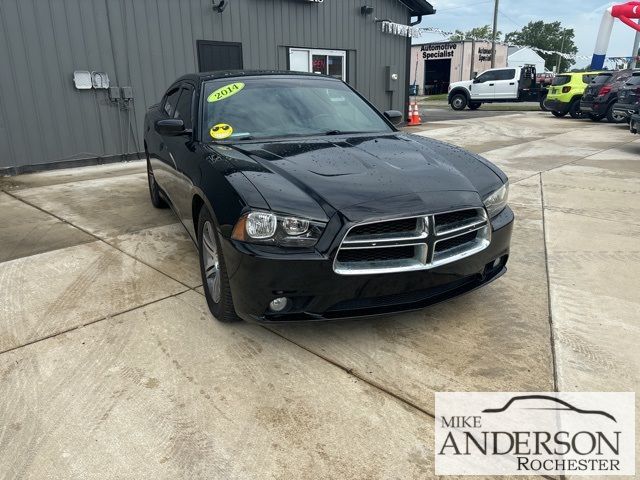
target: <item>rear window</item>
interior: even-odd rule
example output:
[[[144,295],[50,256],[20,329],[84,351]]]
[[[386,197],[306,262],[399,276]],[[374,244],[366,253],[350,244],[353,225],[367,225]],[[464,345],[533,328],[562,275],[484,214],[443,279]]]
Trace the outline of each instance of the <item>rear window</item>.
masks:
[[[598,74],[591,82],[591,84],[598,85],[604,84],[605,83],[611,79],[612,75],[611,73],[606,73],[608,74]]]
[[[640,75],[634,75],[628,79],[627,80],[626,85],[640,85]]]
[[[510,80],[514,79],[515,75],[515,69],[507,69],[505,70],[498,70],[494,73],[496,73],[496,80]]]
[[[567,75],[557,75],[553,80],[552,85],[555,86],[559,86],[564,85],[570,83],[571,79],[571,76]]]
[[[626,81],[625,85],[640,85],[640,75],[632,75],[632,76],[626,79]]]

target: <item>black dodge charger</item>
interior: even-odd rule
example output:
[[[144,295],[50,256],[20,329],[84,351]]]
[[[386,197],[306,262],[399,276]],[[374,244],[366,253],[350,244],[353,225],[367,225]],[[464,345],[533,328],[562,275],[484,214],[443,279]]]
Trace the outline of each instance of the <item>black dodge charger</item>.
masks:
[[[197,245],[206,298],[212,314],[220,321],[244,320],[266,322],[331,319],[373,315],[419,309],[487,284],[505,272],[514,217],[507,204],[508,182],[504,172],[481,157],[448,144],[401,132],[393,126],[403,119],[398,111],[379,112],[345,82],[325,76],[287,72],[243,72],[198,73],[180,78],[167,91],[160,103],[150,108],[145,121],[145,143],[150,193],[154,207],[171,206]]]

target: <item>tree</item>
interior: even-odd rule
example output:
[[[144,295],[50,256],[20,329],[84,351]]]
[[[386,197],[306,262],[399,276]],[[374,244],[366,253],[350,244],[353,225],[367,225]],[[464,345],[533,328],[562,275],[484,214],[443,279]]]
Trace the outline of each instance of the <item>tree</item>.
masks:
[[[531,21],[520,31],[515,31],[507,34],[505,38],[505,43],[539,48],[544,50],[555,51],[559,51],[563,53],[576,54],[578,50],[574,42],[574,30],[570,28],[563,28],[560,22],[545,23],[544,21]],[[548,70],[552,70],[557,65],[558,59],[558,54],[546,54],[541,52],[537,52],[545,61],[545,65]],[[559,72],[568,71],[575,61],[561,57]]]
[[[449,38],[450,41],[458,41],[478,39],[491,40],[492,38],[492,27],[489,25],[485,25],[485,26],[473,28],[466,32],[460,30],[456,30]],[[502,33],[498,31],[497,33],[496,40],[499,41],[501,37]]]

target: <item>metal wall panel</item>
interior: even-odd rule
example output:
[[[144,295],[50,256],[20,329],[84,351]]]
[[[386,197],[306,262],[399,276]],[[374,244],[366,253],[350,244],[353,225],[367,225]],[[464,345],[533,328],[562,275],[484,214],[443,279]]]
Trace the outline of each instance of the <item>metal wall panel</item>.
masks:
[[[231,0],[222,15],[213,11],[210,0],[0,0],[0,157],[0,169],[134,153],[142,150],[142,123],[147,107],[159,101],[165,88],[180,75],[197,70],[196,40],[209,40],[242,42],[245,69],[287,69],[288,46],[347,50],[347,80],[381,109],[403,110],[406,84],[405,71],[407,39],[384,33],[375,18],[407,24],[407,8],[398,0],[328,0],[318,3],[295,0]],[[107,91],[99,90],[78,91],[73,87],[73,70],[105,71],[113,86],[133,87],[134,99],[129,109],[110,101]],[[386,65],[397,65],[399,74],[398,91],[391,95],[385,91],[385,69]],[[359,14],[363,3],[374,7],[374,13],[366,17]]]

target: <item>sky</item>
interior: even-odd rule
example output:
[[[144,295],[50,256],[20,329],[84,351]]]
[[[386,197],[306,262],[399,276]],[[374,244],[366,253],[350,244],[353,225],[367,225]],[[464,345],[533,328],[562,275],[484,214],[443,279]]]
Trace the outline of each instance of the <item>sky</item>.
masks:
[[[500,0],[498,28],[503,34],[520,29],[530,21],[542,20],[546,22],[559,21],[567,28],[573,28],[575,32],[575,42],[580,54],[590,58],[593,54],[596,38],[603,12],[612,3],[599,0],[528,0]],[[446,31],[460,30],[467,31],[474,27],[492,24],[494,0],[429,0],[437,11],[435,15],[423,17],[422,26],[436,27]],[[616,20],[606,56],[630,56],[632,51],[635,31],[621,22]],[[442,36],[434,33],[425,33],[422,37],[413,39],[413,43],[421,43],[444,40]],[[575,66],[580,67],[590,64],[589,60],[577,59]]]

